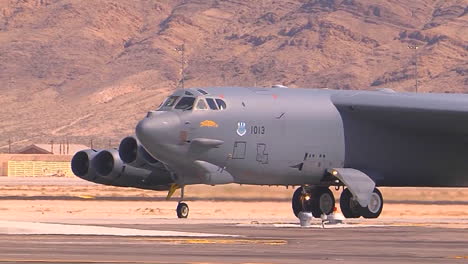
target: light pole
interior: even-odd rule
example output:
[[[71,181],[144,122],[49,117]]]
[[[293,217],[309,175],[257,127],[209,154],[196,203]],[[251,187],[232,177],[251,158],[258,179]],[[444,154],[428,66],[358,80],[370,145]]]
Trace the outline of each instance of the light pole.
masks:
[[[415,59],[414,58],[415,62],[415,92],[418,93],[418,63],[418,55],[417,51],[419,47],[420,46],[414,45],[409,45],[408,47],[409,49],[413,49],[415,53],[414,55]]]
[[[179,82],[182,89],[184,89],[185,70],[185,41],[182,45],[177,47],[176,50],[177,51],[180,53],[181,57],[181,78],[180,82]]]

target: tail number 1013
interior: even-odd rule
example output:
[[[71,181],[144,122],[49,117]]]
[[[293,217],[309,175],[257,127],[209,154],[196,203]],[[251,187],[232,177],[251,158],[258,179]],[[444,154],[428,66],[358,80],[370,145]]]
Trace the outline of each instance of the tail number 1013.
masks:
[[[252,126],[250,127],[251,133],[251,134],[260,135],[266,134],[265,133],[265,126]]]

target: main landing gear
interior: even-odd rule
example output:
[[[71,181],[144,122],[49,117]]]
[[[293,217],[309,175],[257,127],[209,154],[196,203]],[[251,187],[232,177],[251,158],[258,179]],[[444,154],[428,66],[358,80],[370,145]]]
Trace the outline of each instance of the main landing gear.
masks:
[[[180,186],[176,184],[173,184],[170,188],[168,194],[166,198],[166,200],[169,200],[176,190],[180,188],[181,190],[181,194],[176,211],[178,218],[187,218],[189,214],[189,208],[187,204],[183,202],[184,196],[184,186]]]
[[[329,215],[333,212],[335,205],[335,199],[333,193],[326,187],[311,187],[305,186],[297,189],[294,193],[292,200],[292,209],[297,218],[301,211],[311,212],[314,217],[319,218],[323,214]],[[346,218],[357,218],[361,217],[368,218],[377,218],[381,214],[383,207],[383,198],[381,193],[376,187],[371,194],[369,202],[366,207],[362,207],[347,187],[343,191],[340,197],[340,205],[341,211]]]
[[[296,216],[297,217],[301,211],[306,211],[311,212],[314,217],[319,218],[323,214],[329,214],[333,212],[335,204],[335,199],[333,194],[328,188],[324,187],[299,187],[294,193],[292,201],[292,205],[293,211]]]
[[[383,207],[383,198],[381,193],[376,187],[370,197],[369,201],[368,206],[364,207],[360,206],[360,204],[353,197],[353,196],[348,188],[342,192],[340,199],[340,207],[343,214],[346,218],[357,218],[361,217],[368,218],[378,218],[382,211]]]

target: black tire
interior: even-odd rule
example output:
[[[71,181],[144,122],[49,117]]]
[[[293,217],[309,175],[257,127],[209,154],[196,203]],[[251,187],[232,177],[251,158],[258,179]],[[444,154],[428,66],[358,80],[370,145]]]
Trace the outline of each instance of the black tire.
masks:
[[[368,206],[366,207],[361,207],[361,215],[365,218],[378,218],[381,213],[383,209],[383,197],[380,191],[376,188],[375,188],[372,195]]]
[[[292,208],[295,215],[297,218],[301,211],[311,212],[315,218],[320,218],[322,213],[328,214],[332,213],[335,205],[335,202],[333,194],[329,189],[324,187],[312,188],[308,191],[309,200],[305,200],[305,196],[303,193],[303,187],[300,187],[294,192],[292,200]],[[326,199],[328,200],[326,212],[323,212],[321,208],[321,199]]]
[[[189,208],[187,204],[182,202],[180,202],[177,207],[177,210],[176,208],[178,218],[187,218],[189,214]]]
[[[304,211],[304,200],[302,192],[303,192],[303,187],[299,187],[294,193],[293,195],[292,202],[292,207],[294,215],[297,217],[301,211]]]
[[[347,188],[341,193],[340,200],[340,208],[342,213],[344,217],[349,218],[359,218],[361,215],[361,207],[358,202],[352,199],[352,194]]]
[[[333,194],[329,188],[323,187],[319,187],[314,189],[312,194],[312,198],[310,202],[311,206],[310,207],[312,214],[315,218],[320,218],[322,214],[326,214],[327,215],[332,213],[334,209],[335,205],[335,199]]]

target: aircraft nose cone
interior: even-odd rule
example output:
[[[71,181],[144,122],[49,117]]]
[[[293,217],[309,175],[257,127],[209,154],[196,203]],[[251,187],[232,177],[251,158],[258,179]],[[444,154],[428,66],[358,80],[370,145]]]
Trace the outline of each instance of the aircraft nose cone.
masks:
[[[180,120],[176,113],[170,112],[161,112],[159,113],[149,113],[148,116],[139,122],[136,128],[136,135],[138,139],[145,147],[149,147],[153,144],[172,144],[176,143],[177,137],[179,133],[180,125]]]

